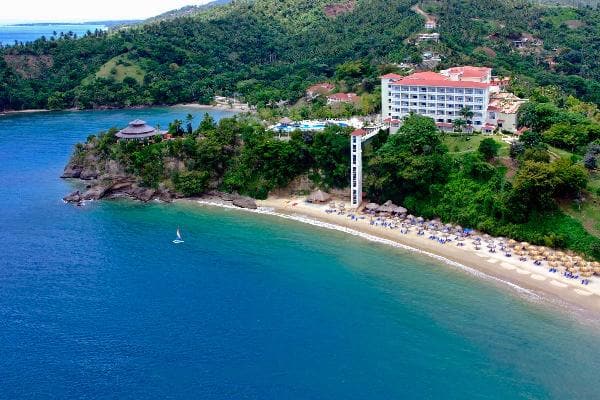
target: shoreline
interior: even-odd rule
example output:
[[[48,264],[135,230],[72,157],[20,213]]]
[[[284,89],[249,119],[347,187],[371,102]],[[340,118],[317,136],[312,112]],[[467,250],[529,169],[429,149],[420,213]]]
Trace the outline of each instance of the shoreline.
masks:
[[[193,108],[202,110],[225,111],[229,111],[234,113],[247,112],[256,112],[245,107],[234,107],[215,105],[208,105],[196,103],[179,103],[181,104],[167,105],[130,106],[128,107],[107,107],[91,109],[82,109],[72,108],[59,110],[39,109],[14,110],[0,111],[0,116],[4,116],[24,114],[58,112],[68,112],[91,111],[122,110],[134,110],[155,108],[166,107],[171,108],[180,107]]]
[[[352,221],[345,215],[329,214],[325,212],[328,206],[305,203],[303,198],[271,198],[257,202],[259,210],[243,210],[219,199],[207,198],[177,200],[205,206],[212,206],[251,212],[273,216],[348,234],[373,242],[396,248],[427,257],[462,271],[478,279],[484,279],[492,282],[499,287],[509,288],[512,292],[530,301],[561,310],[571,316],[574,312],[587,320],[600,321],[600,283],[595,278],[589,286],[583,286],[577,281],[565,278],[556,273],[549,273],[547,266],[536,266],[531,262],[521,262],[515,258],[506,258],[501,253],[490,253],[485,249],[477,251],[469,244],[459,248],[452,242],[443,245],[415,233],[403,234],[396,230],[370,225],[367,219]]]

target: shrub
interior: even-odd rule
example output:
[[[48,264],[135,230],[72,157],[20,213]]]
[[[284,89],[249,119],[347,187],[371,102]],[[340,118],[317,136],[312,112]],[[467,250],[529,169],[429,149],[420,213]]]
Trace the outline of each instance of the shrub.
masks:
[[[179,174],[175,174],[173,178],[173,182],[176,190],[182,194],[187,197],[201,194],[207,190],[209,179],[209,173],[204,171],[194,171]]]

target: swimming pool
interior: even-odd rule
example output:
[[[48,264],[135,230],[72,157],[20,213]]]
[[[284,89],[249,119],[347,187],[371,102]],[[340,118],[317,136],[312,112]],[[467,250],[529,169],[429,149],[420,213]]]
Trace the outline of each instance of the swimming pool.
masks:
[[[291,124],[283,124],[279,123],[269,128],[271,130],[281,132],[292,132],[296,130],[305,131],[321,131],[325,129],[329,125],[337,125],[343,127],[347,127],[351,125],[347,122],[339,121],[327,121],[325,122],[303,122]]]

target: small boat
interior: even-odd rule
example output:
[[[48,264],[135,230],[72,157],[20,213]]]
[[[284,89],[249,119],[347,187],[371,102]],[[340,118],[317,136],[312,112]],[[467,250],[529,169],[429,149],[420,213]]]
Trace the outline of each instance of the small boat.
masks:
[[[175,244],[180,244],[185,242],[183,241],[180,233],[180,229],[178,227],[176,233],[177,239],[173,240],[172,242]]]

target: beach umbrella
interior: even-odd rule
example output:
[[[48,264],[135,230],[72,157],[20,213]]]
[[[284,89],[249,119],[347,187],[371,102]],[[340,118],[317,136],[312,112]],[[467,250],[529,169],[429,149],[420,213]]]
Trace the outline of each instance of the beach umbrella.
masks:
[[[424,218],[422,217],[417,217],[417,222],[424,222]]]
[[[511,239],[508,241],[508,245],[511,246],[515,246],[517,242],[515,240]]]
[[[375,211],[379,206],[378,204],[374,203],[369,203],[364,207],[368,210],[370,210]]]
[[[331,197],[329,194],[324,192],[320,190],[318,190],[310,194],[310,195],[307,199],[308,202],[313,203],[323,203],[328,201]]]
[[[282,118],[281,118],[279,122],[283,125],[289,125],[293,123],[293,122],[290,118],[286,117]]]

